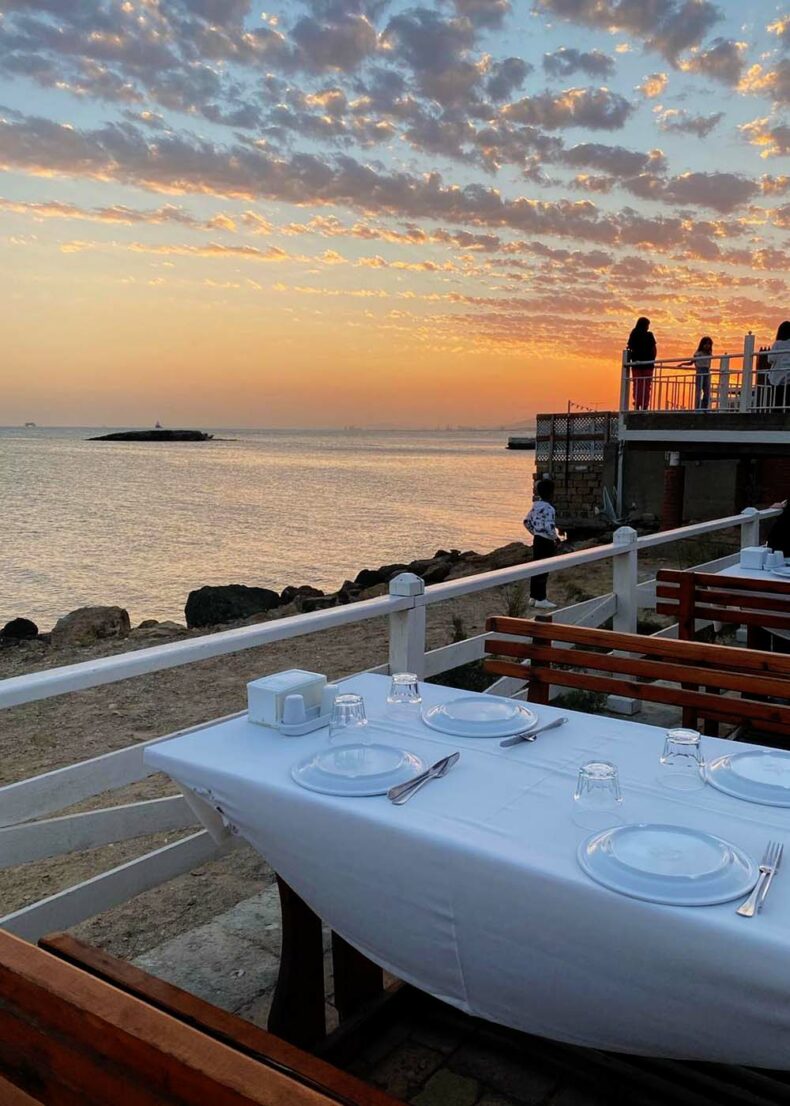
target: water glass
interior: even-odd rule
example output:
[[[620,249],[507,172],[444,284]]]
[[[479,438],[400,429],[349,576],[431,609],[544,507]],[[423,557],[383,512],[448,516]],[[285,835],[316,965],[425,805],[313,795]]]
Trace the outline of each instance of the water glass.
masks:
[[[392,676],[391,684],[387,698],[387,704],[420,704],[422,699],[419,688],[418,677],[411,673],[397,673]]]
[[[694,730],[681,728],[667,731],[663,752],[660,758],[661,769],[659,775],[661,785],[674,790],[695,790],[704,787],[705,783],[703,772],[704,760],[702,755],[700,733]]]
[[[574,797],[573,820],[575,824],[591,830],[604,829],[621,823],[622,796],[617,765],[606,761],[595,761],[584,764],[579,771]]]
[[[363,697],[357,694],[346,693],[335,696],[329,726],[329,745],[367,744],[371,742]]]

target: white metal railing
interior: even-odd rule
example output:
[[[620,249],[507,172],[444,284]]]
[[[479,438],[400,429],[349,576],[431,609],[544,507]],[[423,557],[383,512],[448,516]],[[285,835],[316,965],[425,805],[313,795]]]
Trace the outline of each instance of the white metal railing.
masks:
[[[754,336],[750,333],[744,336],[743,352],[711,356],[708,367],[693,365],[693,358],[630,362],[627,349],[622,353],[620,413],[640,411],[651,412],[698,412],[702,411],[756,413],[790,410],[790,387],[771,385],[766,361],[762,352],[756,356]]]
[[[638,609],[655,609],[655,580],[638,581],[639,551],[740,527],[742,546],[759,544],[759,522],[779,512],[748,509],[743,513],[638,538],[629,526],[617,530],[612,544],[561,555],[549,561],[531,562],[425,587],[420,578],[406,573],[390,581],[389,594],[375,599],[12,678],[0,681],[0,709],[7,708],[300,636],[384,616],[389,619],[389,661],[370,672],[413,671],[425,678],[483,657],[486,634],[426,652],[426,608],[433,604],[572,568],[610,560],[612,565],[612,591],[555,611],[555,618],[570,624],[599,626],[611,618],[616,630],[636,632]],[[51,816],[74,804],[136,782],[152,774],[142,757],[147,746],[177,735],[168,734],[0,788],[0,869],[140,836],[193,828],[199,824],[185,796],[175,795],[57,817]],[[232,840],[218,844],[205,829],[199,831],[0,918],[0,926],[33,941],[49,930],[69,927],[219,855],[234,844]],[[499,694],[514,694],[522,685],[518,680],[497,680],[490,690]],[[737,553],[699,566],[715,571],[735,562]],[[216,723],[215,719],[182,732],[191,732]]]

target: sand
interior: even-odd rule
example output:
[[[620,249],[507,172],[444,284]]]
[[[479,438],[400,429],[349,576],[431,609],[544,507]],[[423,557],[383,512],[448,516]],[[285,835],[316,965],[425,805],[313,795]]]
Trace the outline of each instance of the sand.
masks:
[[[244,709],[249,679],[292,666],[325,673],[332,680],[387,661],[387,619],[377,619],[186,666],[0,711],[0,784],[10,783]],[[212,862],[86,922],[74,930],[87,940],[122,956],[134,957],[174,935],[201,924],[259,890],[273,878],[263,859],[244,846],[223,859]],[[0,916],[99,873],[191,832],[181,831],[150,836],[0,871]],[[136,630],[127,639],[89,646],[55,649],[36,642],[0,650],[0,679],[149,646],[162,639]],[[512,592],[499,588],[428,607],[428,649],[448,645],[457,629],[452,620],[461,619],[466,636],[482,632],[487,615],[506,612]],[[562,605],[611,591],[611,564],[606,561],[552,575],[549,595]],[[711,559],[735,548],[728,542],[697,539],[640,557],[640,580],[652,577],[658,567],[679,567]],[[175,793],[174,785],[166,777],[154,776],[133,785],[89,800],[68,810],[83,810]],[[173,633],[172,641],[187,634]]]

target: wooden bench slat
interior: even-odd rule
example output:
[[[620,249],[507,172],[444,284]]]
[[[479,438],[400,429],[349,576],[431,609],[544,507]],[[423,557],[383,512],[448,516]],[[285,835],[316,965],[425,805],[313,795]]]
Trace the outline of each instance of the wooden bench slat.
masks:
[[[695,602],[702,602],[727,608],[738,608],[760,610],[779,613],[790,619],[790,597],[785,600],[777,601],[777,597],[765,594],[752,594],[732,592],[705,587],[700,587],[695,590]],[[656,588],[657,598],[672,603],[676,608],[680,600],[679,592],[659,583]]]
[[[301,1082],[331,1091],[340,1102],[362,1106],[393,1106],[390,1096],[236,1015],[227,1012],[98,948],[88,945],[67,933],[55,933],[42,938],[38,943],[42,949],[136,997],[250,1056],[282,1071]]]
[[[742,669],[746,671],[790,674],[790,656],[749,650],[731,646],[653,637],[535,620],[513,618],[505,616],[490,616],[486,623],[486,631],[542,640],[564,641],[574,644],[595,646],[608,651],[615,650],[644,653],[649,640],[649,653],[657,657],[665,656],[678,660],[706,663],[720,663],[725,667]]]
[[[0,1103],[3,1106],[44,1106],[41,1099],[33,1097],[15,1085],[0,1076]]]
[[[253,1106],[319,1106],[338,1101],[337,1096],[307,1086],[284,1073],[262,1063],[97,978],[5,932],[0,932],[0,1070],[30,1094],[43,1094],[45,1101],[70,1106],[105,1106],[117,1103],[126,1106]]]
[[[530,674],[530,682],[547,686],[561,686],[677,706],[694,708],[700,716],[724,722],[737,722],[745,719],[762,723],[771,723],[782,728],[782,733],[790,728],[790,709],[743,699],[732,700],[706,693],[604,676],[552,668],[536,667]],[[498,675],[525,678],[524,669],[511,662],[485,661],[485,671]],[[724,703],[734,703],[733,709],[725,709]]]
[[[725,587],[729,590],[758,591],[771,592],[781,597],[790,594],[790,578],[786,581],[767,576],[763,579],[756,579],[752,577],[741,577],[725,575],[721,573],[711,573],[701,572],[691,569],[682,570],[666,569],[660,569],[657,574],[657,579],[673,583],[682,583],[683,578],[693,575],[700,586]]]
[[[665,660],[658,661],[576,650],[559,649],[548,646],[532,646],[489,639],[487,649],[493,654],[525,657],[538,664],[555,665],[570,665],[576,668],[589,668],[650,679],[720,688],[726,691],[742,692],[746,688],[743,672],[676,664]],[[748,679],[748,689],[752,694],[779,698],[790,695],[790,681],[750,675]]]

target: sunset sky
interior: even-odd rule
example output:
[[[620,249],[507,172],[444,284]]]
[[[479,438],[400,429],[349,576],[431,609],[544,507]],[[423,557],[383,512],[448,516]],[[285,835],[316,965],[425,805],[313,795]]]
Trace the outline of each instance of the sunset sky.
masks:
[[[649,314],[663,356],[690,356],[701,334],[713,334],[717,352],[736,351],[750,328],[764,344],[789,312],[786,241],[790,220],[790,13],[784,0],[439,0],[435,5],[375,0],[32,0],[0,0],[0,235],[2,355],[0,423],[217,426],[498,425],[575,402],[616,406],[619,352],[636,315]]]

